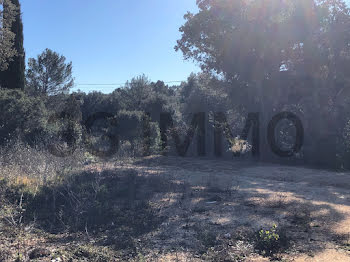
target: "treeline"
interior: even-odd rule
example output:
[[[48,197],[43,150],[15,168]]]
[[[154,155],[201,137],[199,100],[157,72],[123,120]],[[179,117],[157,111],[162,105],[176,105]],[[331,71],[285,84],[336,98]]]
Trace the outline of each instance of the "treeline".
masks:
[[[18,31],[21,26],[18,2],[7,0],[13,4],[3,9],[17,18],[8,20],[13,26],[2,27],[11,33],[8,40],[17,51],[12,58],[3,59],[9,66],[4,65],[1,79],[0,104],[2,110],[0,131],[2,144],[15,137],[33,144],[56,139],[57,143],[93,145],[107,150],[111,134],[118,133],[119,148],[126,148],[134,155],[142,155],[144,151],[144,112],[148,112],[151,120],[151,153],[162,153],[164,146],[159,123],[161,112],[169,112],[179,132],[185,137],[194,114],[198,112],[206,112],[205,145],[208,157],[215,154],[215,112],[224,112],[229,128],[224,135],[227,139],[220,142],[231,151],[234,147],[248,154],[251,148],[251,135],[248,135],[248,145],[242,139],[242,133],[249,113],[259,113],[260,160],[308,164],[337,168],[350,168],[349,147],[350,143],[349,100],[350,81],[347,73],[350,68],[350,11],[345,2],[338,0],[299,0],[295,1],[259,0],[254,1],[238,0],[197,0],[198,13],[185,15],[186,22],[180,29],[182,35],[174,49],[183,53],[185,59],[192,59],[201,66],[202,72],[191,76],[179,86],[166,86],[163,81],[151,82],[144,76],[139,76],[109,94],[98,92],[85,93],[80,91],[70,92],[75,83],[72,74],[72,63],[66,61],[64,57],[49,49],[45,51],[36,58],[29,59],[25,73],[20,63],[15,66],[18,72],[16,78],[8,71],[17,58],[25,59],[22,49],[23,36]],[[294,114],[303,122],[304,140],[302,149],[286,159],[274,155],[267,141],[267,125],[275,114],[286,111]],[[292,121],[282,120],[274,131],[278,146],[287,149],[294,146],[296,131]],[[96,113],[108,113],[112,122],[96,120],[95,126],[87,129],[85,123]],[[194,144],[189,148],[188,155],[196,155],[196,139],[192,139]],[[17,79],[15,83],[10,85],[3,82],[4,78]],[[168,146],[173,144],[173,136],[168,132]],[[24,88],[16,88],[21,85],[23,71],[25,76]],[[168,152],[176,153],[171,147]],[[118,125],[110,125],[114,120]]]

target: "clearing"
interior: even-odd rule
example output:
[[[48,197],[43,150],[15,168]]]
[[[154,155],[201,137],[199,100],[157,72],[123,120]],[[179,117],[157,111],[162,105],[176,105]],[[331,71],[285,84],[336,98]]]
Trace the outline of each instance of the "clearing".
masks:
[[[32,257],[32,261],[271,261],[350,261],[350,173],[288,166],[199,158],[189,158],[152,156],[147,158],[129,159],[121,161],[90,164],[81,171],[85,176],[92,178],[91,190],[95,190],[96,195],[102,192],[110,208],[119,212],[115,213],[101,212],[93,222],[86,222],[82,229],[71,230],[71,227],[55,232],[44,226],[18,230],[5,224],[1,225],[0,248],[3,261],[13,261],[20,256],[24,259]],[[259,238],[257,232],[261,229],[268,230],[270,235],[273,225],[277,226],[278,239],[275,241]],[[78,191],[71,186],[71,190],[78,196]],[[98,224],[102,216],[104,224]],[[118,186],[125,191],[117,190]]]

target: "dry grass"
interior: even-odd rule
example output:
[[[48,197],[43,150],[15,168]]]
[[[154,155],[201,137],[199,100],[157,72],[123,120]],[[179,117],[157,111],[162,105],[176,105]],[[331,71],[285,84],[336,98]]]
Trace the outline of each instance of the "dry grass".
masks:
[[[13,261],[17,258],[28,259],[35,248],[45,248],[49,253],[35,261],[49,261],[60,258],[66,261],[265,261],[272,259],[283,261],[336,261],[350,261],[350,213],[349,174],[274,165],[262,165],[205,159],[160,157],[150,157],[139,159],[130,158],[113,162],[95,163],[78,170],[77,166],[63,176],[58,172],[52,176],[51,183],[44,183],[41,172],[35,174],[7,166],[1,172],[7,168],[13,173],[7,176],[12,182],[3,187],[7,193],[1,196],[15,201],[8,203],[12,213],[2,216],[1,252],[4,261]],[[257,250],[256,232],[262,228],[267,230],[275,224],[285,232],[288,244],[268,258]],[[10,223],[6,222],[12,215],[15,222],[22,216],[21,223]]]

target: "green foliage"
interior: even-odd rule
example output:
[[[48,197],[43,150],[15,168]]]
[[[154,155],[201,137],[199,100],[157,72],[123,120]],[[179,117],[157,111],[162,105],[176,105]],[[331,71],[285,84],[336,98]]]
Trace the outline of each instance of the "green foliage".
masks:
[[[45,131],[47,113],[44,104],[40,99],[28,96],[23,92],[19,90],[0,90],[0,111],[2,112],[0,116],[0,143],[3,143],[8,140],[15,137],[22,137],[29,140],[33,140]]]
[[[256,247],[263,255],[267,256],[271,256],[275,254],[276,252],[280,251],[284,248],[285,248],[287,243],[285,233],[278,229],[276,225],[274,224],[271,229],[267,230],[263,229],[260,229],[256,234]]]
[[[116,97],[112,94],[104,94],[100,92],[94,91],[87,94],[83,92],[80,91],[78,92],[73,93],[76,98],[80,100],[81,104],[80,109],[81,107],[82,119],[85,121],[91,116],[95,113],[104,112],[114,114],[119,111],[119,109],[120,97]]]
[[[148,143],[149,148],[148,150],[154,154],[159,152],[161,143],[160,138],[160,132],[159,128],[158,123],[154,122],[150,119],[142,112],[138,111],[124,111],[124,110],[117,113],[116,118],[118,125],[115,132],[118,134],[120,141],[129,141],[130,145],[132,154],[139,156],[144,155],[147,145],[144,143]]]
[[[105,112],[115,116],[114,119],[116,124],[113,126],[109,124],[104,120],[99,120],[94,122],[92,136],[88,136],[87,139],[94,144],[98,145],[99,136],[106,133],[113,134],[117,134],[120,142],[120,151],[129,151],[127,152],[120,152],[120,155],[142,155],[144,151],[144,133],[146,128],[149,134],[145,135],[148,137],[147,142],[150,146],[150,151],[154,153],[158,151],[160,143],[160,133],[158,125],[156,122],[159,117],[159,113],[168,108],[172,108],[170,100],[174,98],[169,95],[172,92],[163,84],[159,82],[155,84],[149,83],[145,85],[146,79],[141,77],[137,80],[134,79],[128,88],[115,90],[112,94],[104,94],[100,92],[93,92],[86,94],[81,91],[73,94],[81,103],[82,120],[84,122],[96,113]],[[148,121],[145,112],[149,112],[152,117]],[[137,96],[141,96],[145,99],[138,100]],[[147,92],[142,91],[144,87]],[[129,150],[124,148],[129,146]],[[163,100],[158,97],[163,97]]]
[[[76,100],[75,96],[71,95],[72,96],[66,96],[58,103],[60,107],[59,109],[52,108],[49,113],[47,128],[47,133],[44,142],[50,144],[51,151],[54,150],[56,156],[62,155],[63,156],[74,151],[82,144],[83,132],[83,128],[81,123],[82,117],[80,109],[80,105],[78,100]],[[56,100],[51,97],[47,100]]]
[[[330,140],[333,135],[340,137],[344,124],[344,116],[348,114],[349,100],[348,85],[350,84],[348,74],[350,67],[350,10],[343,0],[328,0],[320,1],[312,0],[282,1],[274,0],[250,1],[240,0],[236,1],[226,0],[198,0],[198,13],[189,13],[185,15],[186,22],[180,29],[182,35],[174,49],[183,53],[185,59],[191,59],[199,63],[204,72],[220,80],[220,85],[225,87],[219,93],[226,93],[230,104],[242,108],[239,112],[259,112],[263,124],[276,112],[287,111],[295,113],[302,119],[305,129],[305,141],[311,140],[308,148],[303,148],[303,155],[307,156],[306,163],[321,163],[334,166],[336,152],[329,150],[329,146],[318,141]],[[204,92],[197,88],[197,96],[190,97],[192,91],[197,82],[190,80],[183,90],[183,98],[191,97],[183,105],[188,108],[185,112],[198,108],[209,108],[216,104],[209,94],[216,89],[209,85],[208,91]],[[315,152],[325,152],[328,151],[318,161]],[[262,147],[262,154],[268,155],[268,145]],[[289,140],[294,141],[292,134]],[[261,136],[265,136],[263,129]]]
[[[26,89],[28,93],[35,95],[54,95],[62,93],[68,93],[70,89],[74,84],[74,80],[72,76],[72,63],[66,63],[66,58],[63,56],[49,49],[45,49],[37,58],[30,58],[28,61],[28,68],[26,74]]]
[[[182,51],[185,58],[190,58],[199,62],[204,70],[209,71],[213,70],[217,74],[224,74],[225,78],[230,81],[253,84],[253,81],[268,77],[275,73],[280,71],[280,66],[284,64],[285,70],[307,70],[308,74],[313,74],[322,67],[327,64],[327,60],[332,58],[325,56],[330,52],[350,51],[344,38],[349,36],[350,32],[346,28],[350,21],[348,9],[343,1],[325,1],[303,0],[282,2],[265,0],[257,2],[249,2],[242,0],[232,2],[231,0],[217,1],[200,0],[196,2],[200,11],[196,14],[187,13],[185,16],[186,22],[180,29],[182,36],[175,48]],[[324,45],[318,44],[326,39],[330,41]],[[348,58],[343,57],[342,62],[349,64]],[[335,35],[328,34],[331,29]],[[301,55],[305,59],[300,59],[297,55]],[[306,65],[309,60],[313,65]],[[337,51],[336,46],[343,47]]]
[[[87,94],[80,91],[73,94],[82,101],[81,109],[84,121],[85,120],[94,113],[103,112],[114,114],[116,114],[121,111],[142,111],[150,113],[153,118],[159,117],[159,112],[165,111],[166,112],[173,111],[176,103],[175,91],[166,85],[162,81],[150,82],[146,76],[142,75],[134,78],[123,87],[115,90],[110,94],[105,94],[95,91]]]
[[[17,14],[16,6],[12,2],[11,0],[1,0],[0,3],[1,8],[0,9],[0,24],[2,25],[0,28],[0,35],[2,36],[0,40],[0,71],[7,70],[9,63],[17,53],[14,47],[14,42],[15,36],[14,32],[12,32],[11,28]]]
[[[0,67],[6,71],[0,71],[0,86],[4,88],[17,89],[24,90],[25,74],[25,54],[23,44],[23,26],[22,22],[20,4],[18,0],[12,0],[10,1],[4,1],[4,13],[7,17],[4,19],[8,19],[12,22],[8,23],[5,23],[4,34],[5,38],[1,40],[0,47],[5,47],[5,50],[1,49],[0,56]],[[10,29],[11,34],[5,31]]]
[[[150,113],[152,117],[153,117],[163,111],[171,111],[173,107],[171,106],[174,102],[174,91],[166,85],[162,81],[158,81],[155,83],[151,82],[145,75],[141,75],[132,79],[127,83],[123,89],[118,89],[112,93],[114,97],[119,97],[120,103],[120,109],[124,110],[133,111],[142,111]]]

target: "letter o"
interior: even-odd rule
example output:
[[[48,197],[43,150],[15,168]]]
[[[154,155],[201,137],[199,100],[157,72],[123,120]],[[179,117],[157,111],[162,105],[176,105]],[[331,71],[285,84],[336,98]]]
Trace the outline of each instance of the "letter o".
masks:
[[[272,151],[279,156],[284,157],[289,157],[300,151],[303,144],[304,138],[304,131],[303,126],[301,121],[294,113],[288,112],[281,112],[273,117],[271,121],[269,122],[268,127],[267,139]],[[276,143],[275,132],[274,132],[277,125],[279,121],[283,120],[281,119],[287,119],[291,121],[294,125],[296,129],[296,138],[295,143],[291,150],[285,151],[280,149],[278,145]]]

